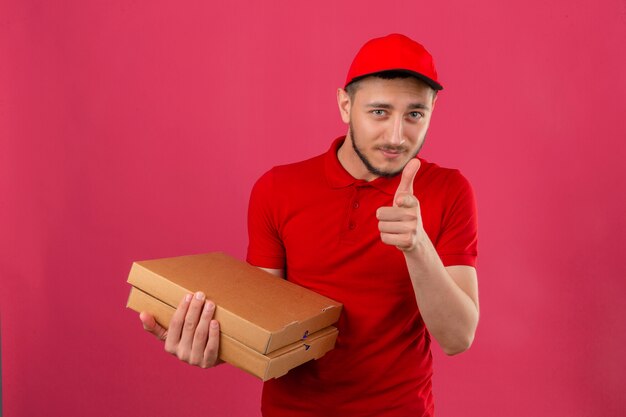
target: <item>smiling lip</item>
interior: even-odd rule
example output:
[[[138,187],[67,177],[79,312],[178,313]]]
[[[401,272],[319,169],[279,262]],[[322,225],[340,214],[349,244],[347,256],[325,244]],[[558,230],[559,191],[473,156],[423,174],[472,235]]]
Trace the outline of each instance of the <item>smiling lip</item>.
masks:
[[[392,159],[398,158],[403,153],[400,151],[395,151],[380,149],[382,150],[380,150],[385,157],[385,158]]]

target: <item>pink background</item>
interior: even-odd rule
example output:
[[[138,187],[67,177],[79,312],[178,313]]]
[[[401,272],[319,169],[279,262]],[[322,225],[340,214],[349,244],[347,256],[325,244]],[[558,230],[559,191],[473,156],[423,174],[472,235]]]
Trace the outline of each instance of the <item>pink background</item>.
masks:
[[[462,356],[447,357],[435,346],[435,391],[438,416],[622,416],[626,409],[623,391],[626,376],[624,306],[626,267],[626,2],[579,0],[507,2],[496,0],[429,2],[392,1],[282,2],[7,0],[0,3],[0,252],[3,407],[5,416],[144,416],[173,415],[258,416],[261,382],[229,366],[204,371],[184,365],[162,351],[162,346],[143,331],[135,314],[123,308],[129,288],[125,280],[133,260],[221,250],[243,258],[247,242],[245,220],[249,191],[256,178],[271,166],[303,159],[325,151],[333,138],[345,132],[335,105],[335,89],[341,85],[352,57],[367,38],[400,31],[422,41],[434,53],[445,90],[440,95],[423,156],[442,165],[460,168],[475,186],[480,212],[479,273],[482,317],[474,347]]]

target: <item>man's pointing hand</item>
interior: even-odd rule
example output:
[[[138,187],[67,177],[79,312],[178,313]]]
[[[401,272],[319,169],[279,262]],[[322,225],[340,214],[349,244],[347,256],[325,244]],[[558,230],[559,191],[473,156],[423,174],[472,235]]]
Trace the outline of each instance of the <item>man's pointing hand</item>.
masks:
[[[413,183],[416,175],[420,167],[420,160],[416,158],[409,161],[404,167],[401,180],[395,194],[392,207],[382,207],[378,209],[376,214],[379,221],[379,230],[381,233],[381,240],[388,245],[394,245],[399,249],[406,252],[413,250],[424,232],[420,213],[419,202],[413,194]]]

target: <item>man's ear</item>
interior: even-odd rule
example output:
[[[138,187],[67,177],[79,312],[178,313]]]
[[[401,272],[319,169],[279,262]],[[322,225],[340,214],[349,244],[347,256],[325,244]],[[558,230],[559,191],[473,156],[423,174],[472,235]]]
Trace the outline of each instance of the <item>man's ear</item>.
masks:
[[[436,101],[438,96],[437,92],[435,92],[434,91],[433,96],[434,94],[431,106],[431,113],[433,109],[434,111]]]
[[[341,118],[344,123],[348,124],[350,120],[351,102],[350,96],[348,94],[343,88],[338,88],[337,93],[337,101],[340,113]]]

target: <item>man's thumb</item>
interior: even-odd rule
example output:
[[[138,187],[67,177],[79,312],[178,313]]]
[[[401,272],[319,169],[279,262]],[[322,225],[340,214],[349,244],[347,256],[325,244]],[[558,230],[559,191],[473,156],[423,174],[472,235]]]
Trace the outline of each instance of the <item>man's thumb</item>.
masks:
[[[416,175],[420,167],[421,163],[419,159],[413,158],[406,164],[403,170],[401,180],[394,197],[394,205],[396,205],[396,201],[397,197],[401,194],[408,194],[413,195],[413,183]]]

